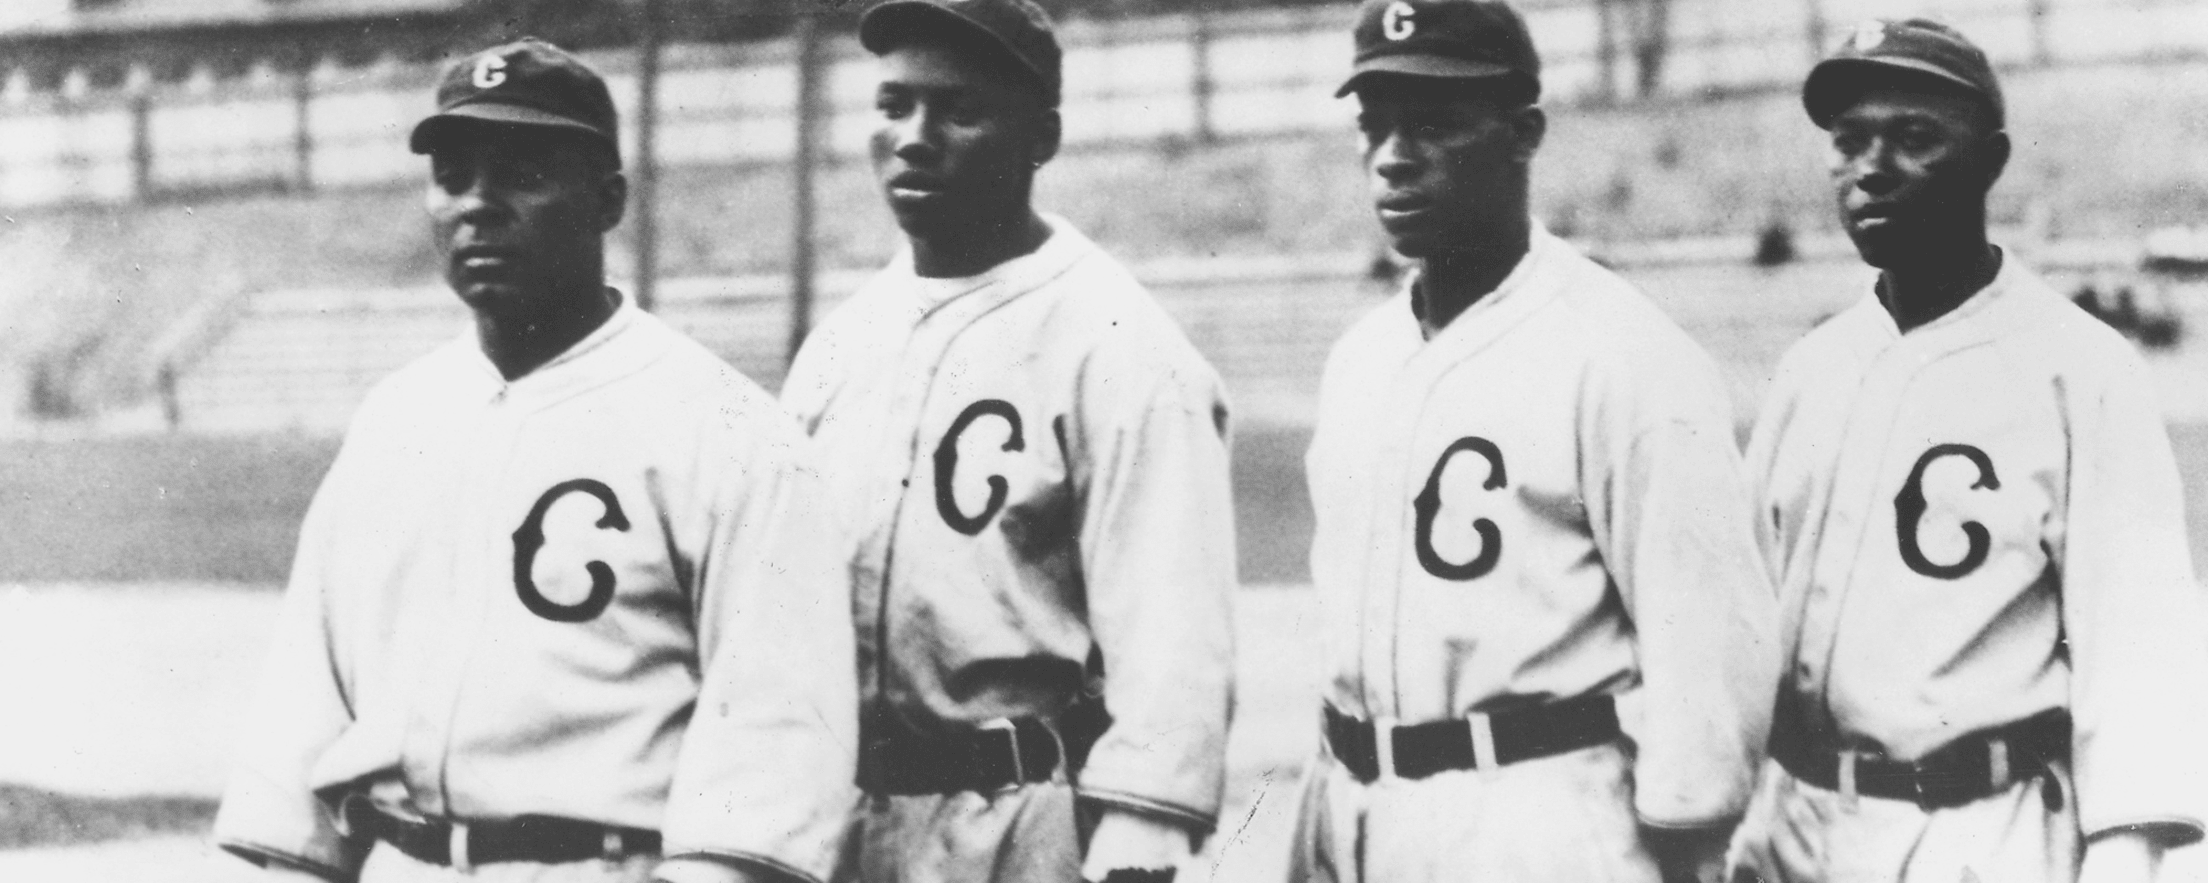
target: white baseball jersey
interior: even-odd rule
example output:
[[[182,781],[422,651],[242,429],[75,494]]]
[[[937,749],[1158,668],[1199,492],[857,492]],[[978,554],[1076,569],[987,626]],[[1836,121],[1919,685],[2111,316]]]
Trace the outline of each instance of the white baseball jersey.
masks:
[[[1792,652],[1784,689],[1810,731],[1839,747],[1869,747],[1912,760],[1964,734],[2061,707],[2071,710],[2080,819],[2087,834],[2121,824],[2164,821],[2198,826],[2207,785],[2197,744],[2208,687],[2208,628],[2186,546],[2180,481],[2143,365],[2122,337],[2067,302],[2010,255],[1993,283],[1948,315],[1903,335],[1873,293],[1812,332],[1784,358],[1751,442],[1749,461],[1758,486],[1759,534],[1782,580]]]
[[[1637,744],[1634,804],[1645,823],[1684,827],[1719,823],[1742,810],[1766,733],[1777,659],[1775,594],[1756,552],[1728,402],[1713,362],[1637,290],[1538,227],[1529,252],[1504,282],[1426,341],[1414,311],[1413,282],[1353,327],[1329,356],[1307,468],[1317,522],[1311,561],[1328,637],[1329,702],[1346,713],[1413,724],[1594,694],[1619,694],[1621,721]]]
[[[1092,649],[1101,649],[1106,706],[1115,721],[1096,744],[1078,781],[1084,796],[1209,828],[1218,810],[1231,702],[1233,543],[1225,400],[1219,379],[1170,318],[1126,271],[1061,219],[1049,218],[1052,234],[1039,250],[967,279],[916,277],[908,249],[842,307],[808,341],[791,371],[783,396],[837,470],[829,476],[858,625],[861,690],[869,709],[885,708],[922,732],[1012,716],[1056,713],[1083,690]]]
[[[364,402],[308,514],[264,682],[215,834],[231,850],[349,874],[361,860],[334,829],[328,809],[347,790],[403,794],[404,809],[433,817],[484,821],[537,813],[663,832],[665,853],[758,862],[817,879],[828,873],[852,802],[856,731],[852,633],[842,579],[821,538],[820,483],[797,425],[747,379],[655,318],[625,303],[602,327],[548,364],[507,383],[466,334],[383,381]]]

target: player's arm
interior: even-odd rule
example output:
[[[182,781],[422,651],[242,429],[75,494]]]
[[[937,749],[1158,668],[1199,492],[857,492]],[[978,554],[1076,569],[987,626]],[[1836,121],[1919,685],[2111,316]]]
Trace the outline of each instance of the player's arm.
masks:
[[[714,503],[709,537],[696,566],[695,609],[701,670],[700,692],[674,771],[663,829],[669,858],[658,872],[674,883],[713,879],[729,871],[743,871],[747,879],[825,879],[857,795],[853,784],[856,743],[856,672],[847,585],[828,545],[821,490],[795,427],[749,443],[757,450],[723,475],[698,477],[703,485],[725,489]]]
[[[1114,722],[1094,746],[1081,779],[1083,797],[1106,810],[1090,848],[1100,871],[1154,865],[1160,855],[1179,855],[1214,826],[1224,779],[1224,744],[1232,703],[1233,528],[1224,399],[1211,373],[1199,363],[1186,372],[1092,363],[1081,408],[1067,442],[1083,509],[1079,535],[1091,626],[1103,655],[1106,704]]]
[[[1781,578],[1786,537],[1780,509],[1771,495],[1780,442],[1793,416],[1795,407],[1794,388],[1797,356],[1791,352],[1779,366],[1749,434],[1744,455],[1748,497],[1746,501],[1759,550],[1776,585]]]
[[[2073,377],[2064,399],[2071,452],[2065,516],[2054,547],[2061,572],[2063,629],[2070,664],[2073,758],[2080,826],[2088,841],[2088,853],[2127,851],[2126,838],[2136,834],[2164,847],[2200,839],[2208,777],[2196,734],[2208,714],[2208,614],[2192,568],[2184,526],[2183,488],[2145,369],[2133,361],[2111,379],[2092,385]]]
[[[292,572],[251,712],[241,725],[240,750],[214,826],[213,839],[223,849],[269,870],[273,875],[349,881],[365,854],[336,830],[330,808],[317,796],[309,782],[311,769],[329,745],[351,724],[352,716],[333,649],[332,625],[325,594],[336,563],[331,560],[338,514],[355,505],[350,457],[342,454],[317,494],[304,522]]]
[[[1777,598],[1755,542],[1748,491],[1723,394],[1712,371],[1681,376],[1632,378],[1630,401],[1594,402],[1582,440],[1588,472],[1583,481],[1596,540],[1634,626],[1642,685],[1621,699],[1621,717],[1636,742],[1635,803],[1643,827],[1675,835],[1651,839],[1651,845],[1705,846],[1710,838],[1691,835],[1731,827],[1747,803],[1769,728],[1780,664],[1776,644]]]

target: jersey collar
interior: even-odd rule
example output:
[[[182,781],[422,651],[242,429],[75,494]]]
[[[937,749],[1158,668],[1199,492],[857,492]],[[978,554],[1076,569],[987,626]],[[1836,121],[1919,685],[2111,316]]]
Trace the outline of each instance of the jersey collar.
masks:
[[[614,312],[596,329],[558,355],[521,377],[508,381],[482,351],[472,324],[463,332],[462,345],[474,370],[490,383],[492,397],[516,396],[561,398],[624,375],[657,359],[666,349],[648,340],[639,330],[650,320],[621,290],[608,288],[618,301]]]

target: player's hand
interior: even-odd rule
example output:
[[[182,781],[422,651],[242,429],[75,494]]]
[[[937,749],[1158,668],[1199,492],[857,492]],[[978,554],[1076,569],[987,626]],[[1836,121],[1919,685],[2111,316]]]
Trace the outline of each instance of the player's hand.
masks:
[[[1641,831],[1642,842],[1656,860],[1661,878],[1666,883],[1722,883],[1725,854],[1733,826],[1724,825],[1711,828],[1689,829],[1671,829],[1642,826]]]
[[[2150,883],[2155,880],[2160,859],[2161,847],[2151,835],[2141,830],[2127,829],[2104,833],[2087,842],[2083,860],[2077,879],[2078,883]]]
[[[1186,831],[1174,825],[1122,810],[1106,807],[1090,840],[1082,869],[1082,877],[1091,883],[1170,883],[1173,873],[1191,854],[1190,836]]]

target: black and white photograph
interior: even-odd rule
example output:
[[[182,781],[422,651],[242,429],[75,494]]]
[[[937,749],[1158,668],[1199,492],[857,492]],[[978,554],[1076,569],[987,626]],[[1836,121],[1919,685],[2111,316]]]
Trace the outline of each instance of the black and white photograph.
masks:
[[[6,0],[0,34],[0,881],[129,883],[2208,883],[2208,6],[2193,0]]]

